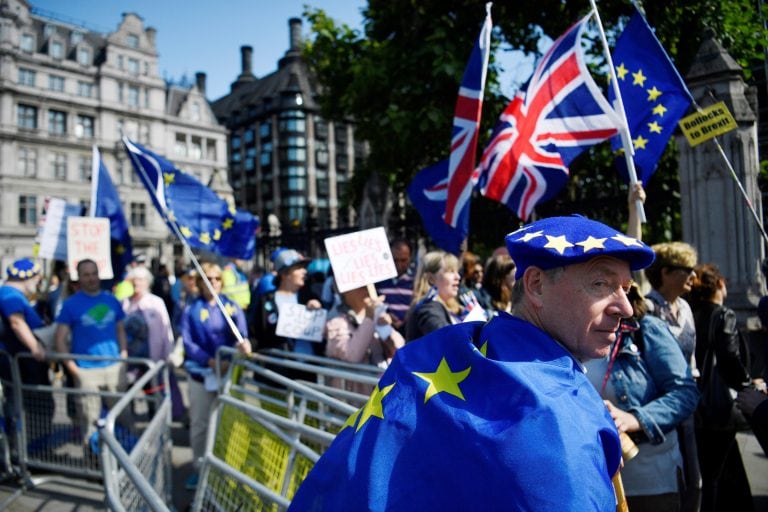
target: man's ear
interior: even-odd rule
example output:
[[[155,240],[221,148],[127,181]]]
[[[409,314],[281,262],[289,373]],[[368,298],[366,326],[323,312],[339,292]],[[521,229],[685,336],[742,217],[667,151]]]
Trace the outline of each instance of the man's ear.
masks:
[[[525,295],[534,307],[542,307],[543,303],[542,296],[544,292],[545,281],[546,277],[543,270],[535,266],[529,266],[525,271],[522,277]]]

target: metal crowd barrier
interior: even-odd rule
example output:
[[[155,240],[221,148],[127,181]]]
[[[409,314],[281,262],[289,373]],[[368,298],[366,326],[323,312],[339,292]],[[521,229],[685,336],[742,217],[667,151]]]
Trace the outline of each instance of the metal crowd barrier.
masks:
[[[150,442],[150,433],[155,420],[150,413],[149,402],[153,402],[159,415],[164,410],[161,406],[168,399],[161,396],[146,396],[142,390],[143,383],[157,377],[159,370],[151,360],[134,358],[126,359],[68,354],[47,353],[47,363],[58,363],[66,359],[98,361],[113,361],[121,366],[120,371],[136,370],[145,372],[145,376],[133,385],[122,402],[123,392],[94,391],[76,388],[64,382],[63,373],[54,374],[50,385],[33,385],[22,382],[20,363],[32,359],[31,354],[22,353],[12,356],[0,350],[0,366],[5,368],[4,376],[0,379],[3,389],[3,434],[0,440],[0,461],[5,461],[3,470],[18,479],[20,488],[0,505],[2,510],[29,489],[58,481],[72,484],[66,477],[77,479],[86,485],[101,487],[101,483],[110,477],[104,474],[104,463],[98,458],[111,448],[102,435],[96,434],[86,438],[81,425],[79,410],[85,402],[96,406],[104,416],[113,405],[128,402],[132,407],[121,411],[124,417],[113,425],[119,425],[111,431],[112,436],[122,448],[130,448],[131,452],[143,449],[145,444]],[[38,475],[39,470],[46,474]]]
[[[223,381],[209,432],[198,487],[191,510],[256,510],[279,511],[285,510],[301,482],[347,420],[368,399],[367,395],[342,389],[348,382],[373,387],[383,369],[365,365],[354,365],[335,360],[272,351],[250,355],[248,359],[236,356],[236,351],[223,347],[217,354],[217,371],[220,375],[221,358],[234,356],[229,365],[228,378]]]

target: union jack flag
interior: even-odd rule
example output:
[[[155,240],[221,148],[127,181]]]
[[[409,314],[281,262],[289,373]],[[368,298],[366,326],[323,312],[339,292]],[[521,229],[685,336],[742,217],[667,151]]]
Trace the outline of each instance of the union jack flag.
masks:
[[[568,180],[568,166],[574,158],[589,146],[596,144],[618,133],[619,119],[588,72],[581,47],[581,36],[592,14],[591,12],[559,38],[538,64],[527,86],[519,91],[501,115],[492,138],[481,159],[479,185],[482,195],[507,205],[521,220],[527,220],[536,204],[553,197]]]
[[[444,221],[455,229],[468,222],[468,206],[474,184],[472,178],[475,167],[478,133],[482,109],[483,97],[490,51],[490,38],[492,26],[490,11],[490,3],[486,7],[487,14],[466,68],[459,91],[455,107],[450,155],[449,160],[447,197]]]

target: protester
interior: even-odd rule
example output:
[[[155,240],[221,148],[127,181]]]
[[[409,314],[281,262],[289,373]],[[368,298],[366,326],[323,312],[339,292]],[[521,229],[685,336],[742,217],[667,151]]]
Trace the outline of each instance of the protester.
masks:
[[[115,358],[127,358],[127,343],[123,321],[125,315],[120,304],[114,296],[101,289],[97,264],[93,260],[85,259],[76,264],[80,290],[65,300],[56,319],[55,344],[57,352],[78,355],[103,356]],[[79,411],[83,441],[86,446],[96,428],[95,423],[100,417],[102,406],[98,393],[102,391],[116,392],[124,390],[126,385],[125,364],[115,360],[100,360],[69,359],[61,361],[73,379],[76,388],[87,393],[81,397]],[[112,398],[105,401],[110,408],[117,400]]]
[[[310,261],[293,249],[284,249],[275,255],[274,266],[277,273],[274,282],[276,290],[260,294],[254,312],[253,324],[254,336],[257,341],[259,349],[272,348],[278,348],[304,354],[314,354],[316,350],[321,351],[321,344],[311,342],[307,340],[287,339],[276,335],[276,330],[281,306],[288,304],[304,304],[309,310],[321,309],[321,303],[304,284],[307,274],[306,268]]]
[[[403,239],[398,239],[389,244],[397,273],[396,277],[377,283],[376,287],[379,294],[384,296],[388,312],[392,319],[392,325],[403,335],[405,331],[405,319],[413,298],[414,278],[411,269],[411,248],[409,242]]]
[[[607,356],[622,318],[633,314],[625,293],[631,281],[630,272],[650,264],[654,255],[647,246],[604,225],[578,216],[543,219],[505,237],[511,256],[518,265],[513,300],[513,315],[499,315],[487,323],[468,322],[435,332],[399,350],[365,406],[351,418],[305,480],[291,503],[291,510],[360,510],[364,509],[455,510],[544,510],[601,511],[616,510],[616,498],[610,481],[620,465],[620,442],[614,422],[584,372],[583,361]]]
[[[173,301],[172,290],[173,284],[169,270],[166,264],[161,263],[158,268],[157,274],[150,280],[151,286],[151,293],[160,298],[163,302],[166,308],[167,315],[170,315],[173,311]],[[130,268],[128,272],[136,268],[143,268],[150,272],[144,265]]]
[[[442,251],[433,251],[424,255],[414,282],[413,303],[406,318],[406,340],[410,342],[433,331],[445,326],[461,322],[462,307],[458,300],[460,280],[458,259],[452,254]]]
[[[242,270],[246,262],[241,259],[233,259],[224,266],[222,272],[223,285],[222,292],[233,301],[244,311],[247,309],[251,299],[251,289],[247,274]]]
[[[461,264],[462,276],[460,288],[460,294],[468,293],[472,293],[477,301],[483,308],[487,310],[491,309],[491,299],[489,293],[483,288],[484,274],[484,268],[481,258],[477,255],[469,251],[465,251],[462,255]]]
[[[506,253],[490,257],[486,266],[483,279],[483,288],[488,292],[490,300],[490,305],[487,309],[490,316],[495,316],[502,312],[511,312],[511,295],[515,280],[515,263]]]
[[[195,466],[198,470],[203,456],[212,406],[218,392],[218,382],[214,373],[216,365],[216,352],[221,346],[237,347],[238,351],[247,355],[251,350],[245,317],[238,305],[220,293],[222,289],[222,270],[217,264],[205,262],[200,265],[211,288],[206,284],[202,276],[197,275],[197,286],[201,294],[183,311],[181,329],[185,352],[185,367],[189,373],[190,427],[190,442]],[[216,300],[215,293],[235,324],[243,341],[233,332]],[[195,471],[184,484],[188,490],[195,490],[200,475]]]
[[[695,278],[689,297],[693,309],[697,336],[696,357],[700,373],[699,384],[702,394],[702,401],[696,416],[696,434],[700,467],[702,476],[702,511],[753,510],[753,503],[749,483],[736,439],[737,430],[749,428],[745,419],[735,406],[730,390],[742,391],[751,385],[748,347],[739,333],[735,311],[723,305],[727,295],[726,281],[715,264],[701,264],[695,267]]]
[[[195,269],[190,267],[182,272],[177,280],[178,288],[177,293],[174,294],[174,305],[172,317],[172,326],[177,337],[180,333],[180,327],[181,319],[184,309],[193,302],[199,296],[199,290],[197,286],[197,273]]]
[[[682,473],[683,466],[676,426],[692,414],[698,401],[698,391],[688,366],[668,326],[660,319],[647,315],[645,303],[637,285],[632,284],[628,296],[633,309],[632,318],[622,320],[619,336],[609,355],[586,363],[588,377],[604,399],[619,431],[627,433],[639,448],[637,455],[623,463],[622,477],[631,512],[675,512],[680,510],[682,496],[678,478]]]

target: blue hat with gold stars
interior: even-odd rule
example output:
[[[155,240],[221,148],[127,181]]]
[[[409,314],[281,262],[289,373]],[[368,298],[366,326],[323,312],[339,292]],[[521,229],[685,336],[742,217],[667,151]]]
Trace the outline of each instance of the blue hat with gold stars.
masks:
[[[24,258],[15,261],[8,266],[6,270],[7,278],[10,280],[25,280],[37,276],[40,272],[40,265],[29,258]]]
[[[532,223],[507,235],[505,239],[508,251],[517,266],[516,279],[520,278],[529,266],[535,266],[545,270],[583,262],[598,256],[611,256],[628,262],[631,270],[639,270],[648,266],[653,262],[655,255],[651,248],[641,241],[623,234],[606,225],[579,215],[546,218]]]

